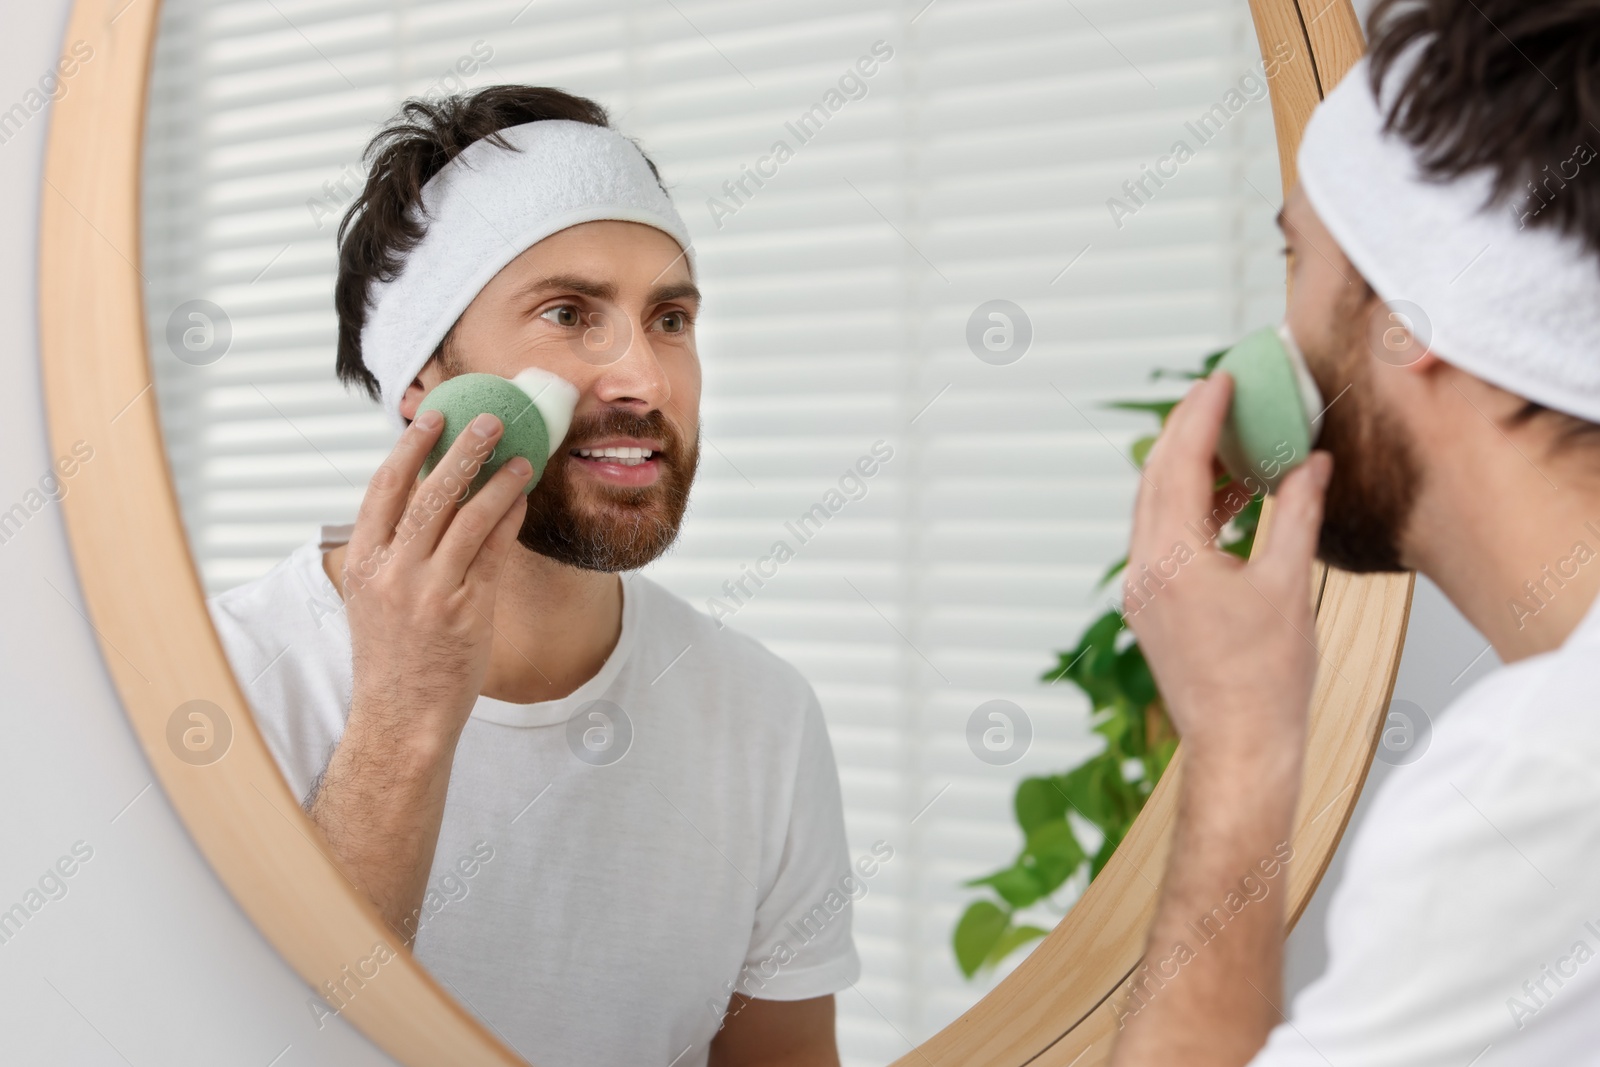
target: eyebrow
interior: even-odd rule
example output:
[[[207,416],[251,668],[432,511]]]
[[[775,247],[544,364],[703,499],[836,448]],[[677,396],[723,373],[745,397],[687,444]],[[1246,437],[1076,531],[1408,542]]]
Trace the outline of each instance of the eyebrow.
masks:
[[[518,290],[518,297],[527,297],[538,293],[559,290],[572,292],[599,300],[614,301],[616,296],[616,287],[610,283],[600,282],[574,275],[552,275],[532,281]]]
[[[1284,229],[1284,212],[1281,207],[1277,212],[1274,218],[1275,224],[1281,231]]]
[[[541,293],[555,291],[565,291],[612,303],[617,300],[617,288],[613,283],[594,280],[575,275],[551,275],[530,282],[518,291],[518,297],[525,298]],[[700,290],[693,283],[683,282],[660,286],[649,292],[646,303],[652,305],[677,300],[689,299],[698,302],[701,298]]]
[[[665,285],[655,288],[649,294],[646,303],[652,305],[673,301],[689,300],[698,303],[702,298],[700,290],[691,282],[682,282]]]

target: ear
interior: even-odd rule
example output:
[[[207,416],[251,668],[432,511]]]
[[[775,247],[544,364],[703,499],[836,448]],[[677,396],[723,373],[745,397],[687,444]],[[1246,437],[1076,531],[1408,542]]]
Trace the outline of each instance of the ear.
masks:
[[[408,423],[414,419],[421,402],[430,389],[424,382],[422,376],[413,379],[402,396],[400,404],[400,413]]]
[[[1431,349],[1426,349],[1410,363],[1406,365],[1408,369],[1420,373],[1434,373],[1440,368],[1447,366]]]
[[[432,378],[426,369],[435,364],[430,360],[422,369],[422,373],[412,379],[410,386],[405,386],[405,392],[400,399],[400,414],[405,417],[405,421],[409,422],[416,417],[416,411],[422,404],[422,397],[426,397],[432,387],[421,378]]]
[[[1370,304],[1367,334],[1369,350],[1380,363],[1425,373],[1440,362],[1429,346],[1432,330],[1425,312],[1405,301],[1393,306],[1376,297]]]

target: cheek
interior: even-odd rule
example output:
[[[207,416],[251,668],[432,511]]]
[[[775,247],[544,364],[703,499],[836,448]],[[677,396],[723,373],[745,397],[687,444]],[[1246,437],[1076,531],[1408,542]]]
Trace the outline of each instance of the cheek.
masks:
[[[693,341],[669,353],[662,353],[661,363],[670,391],[670,403],[674,413],[691,437],[698,420],[698,414],[702,391],[702,369]]]
[[[1304,351],[1326,349],[1333,334],[1337,332],[1340,292],[1345,282],[1332,267],[1314,253],[1295,256],[1289,279],[1289,295],[1286,307],[1286,317],[1291,331]]]

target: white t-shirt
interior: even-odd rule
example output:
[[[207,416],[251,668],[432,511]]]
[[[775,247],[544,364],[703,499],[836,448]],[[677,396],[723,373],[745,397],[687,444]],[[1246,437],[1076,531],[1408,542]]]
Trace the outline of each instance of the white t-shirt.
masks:
[[[598,673],[567,698],[521,705],[480,696],[460,737],[414,954],[436,978],[526,1058],[542,1067],[703,1065],[733,990],[762,999],[795,1000],[833,993],[856,981],[861,967],[851,937],[851,897],[865,888],[850,874],[837,771],[820,706],[804,676],[753,639],[724,627],[638,573],[624,575],[621,638]],[[321,552],[349,539],[348,526],[328,526],[262,577],[209,599],[208,608],[263,734],[296,796],[305,797],[341,737],[352,693],[351,640],[342,601],[322,567]]]
[[[1301,992],[1250,1067],[1518,1067],[1600,1063],[1600,602],[1599,597],[1560,648],[1515,662],[1480,679],[1438,718],[1429,746],[1415,762],[1394,768],[1378,792],[1350,848],[1346,872],[1330,903],[1326,932],[1330,958],[1326,972]]]

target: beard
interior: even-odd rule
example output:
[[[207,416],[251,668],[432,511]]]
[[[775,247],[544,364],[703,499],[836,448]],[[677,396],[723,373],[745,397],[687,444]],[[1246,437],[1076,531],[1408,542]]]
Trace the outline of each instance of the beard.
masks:
[[[585,419],[574,421],[561,447],[552,452],[540,480],[528,494],[528,506],[517,540],[527,549],[578,569],[606,572],[634,570],[658,558],[677,539],[699,458],[699,438],[689,444],[658,408],[643,416],[613,408]],[[661,466],[656,483],[642,487],[611,487],[580,476],[571,450],[591,441],[613,436],[661,439],[665,446],[653,461]]]
[[[1402,421],[1387,408],[1373,381],[1377,362],[1369,351],[1367,325],[1373,292],[1364,286],[1363,291],[1341,299],[1334,312],[1334,326],[1326,336],[1326,346],[1303,346],[1309,368],[1324,398],[1335,398],[1323,414],[1323,425],[1315,447],[1329,451],[1335,463],[1325,498],[1324,519],[1319,533],[1318,558],[1331,566],[1354,573],[1389,573],[1409,570],[1400,561],[1401,539],[1421,487],[1421,471],[1414,441]]]

